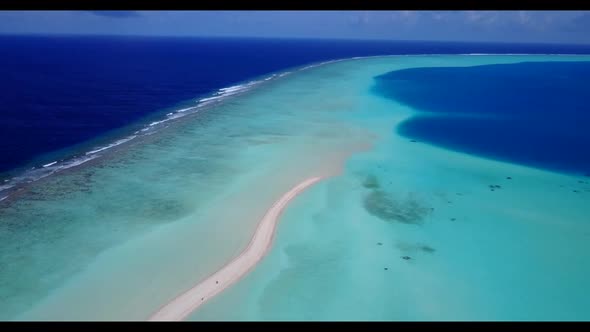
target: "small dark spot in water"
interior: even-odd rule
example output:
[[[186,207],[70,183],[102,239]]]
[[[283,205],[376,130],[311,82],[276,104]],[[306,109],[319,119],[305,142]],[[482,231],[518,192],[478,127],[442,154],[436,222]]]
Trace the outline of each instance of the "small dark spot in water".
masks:
[[[576,190],[573,190],[573,192],[578,193],[580,191]]]
[[[409,260],[412,258],[409,256],[402,256],[401,258],[405,260]]]
[[[447,201],[448,205],[449,204],[453,203],[451,201]]]
[[[377,245],[381,246],[383,244],[380,242],[378,242]]]
[[[387,266],[386,268],[385,266],[384,270],[388,270]]]
[[[414,253],[417,251],[422,251],[428,253],[432,253],[436,251],[435,249],[427,245],[423,244],[414,244],[402,242],[403,243],[399,243],[396,245],[402,252],[407,253]]]
[[[423,245],[419,248],[423,251],[429,253],[433,253],[437,250],[427,245]]]
[[[412,140],[409,141],[411,142],[417,142],[417,141],[412,139]]]
[[[513,178],[509,176],[505,178],[509,180]]]
[[[495,189],[493,188],[489,189],[492,191],[495,191]]]
[[[218,284],[218,281],[216,281],[216,284]]]
[[[454,221],[456,220],[456,218],[452,218],[449,220]]]

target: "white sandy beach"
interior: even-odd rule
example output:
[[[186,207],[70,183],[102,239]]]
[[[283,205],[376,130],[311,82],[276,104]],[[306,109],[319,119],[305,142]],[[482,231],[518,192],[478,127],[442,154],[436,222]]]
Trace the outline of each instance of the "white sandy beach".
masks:
[[[190,289],[184,292],[167,304],[161,308],[149,318],[149,321],[178,321],[182,320],[204,303],[237,281],[255,266],[270,249],[277,222],[281,214],[290,201],[303,191],[319,181],[323,177],[312,177],[300,183],[282,196],[266,213],[260,222],[248,246],[241,254],[218,271],[213,274]]]

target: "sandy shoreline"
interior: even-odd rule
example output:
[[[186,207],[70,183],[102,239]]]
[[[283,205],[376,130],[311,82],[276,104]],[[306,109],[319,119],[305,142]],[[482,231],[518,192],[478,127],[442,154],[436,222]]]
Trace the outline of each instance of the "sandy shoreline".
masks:
[[[305,190],[322,179],[324,177],[312,177],[300,183],[286,193],[270,207],[260,222],[248,246],[242,253],[216,272],[190,289],[182,293],[161,308],[149,317],[148,321],[179,321],[184,319],[201,305],[237,281],[251,270],[262,258],[270,249],[276,225],[281,214],[290,201]]]

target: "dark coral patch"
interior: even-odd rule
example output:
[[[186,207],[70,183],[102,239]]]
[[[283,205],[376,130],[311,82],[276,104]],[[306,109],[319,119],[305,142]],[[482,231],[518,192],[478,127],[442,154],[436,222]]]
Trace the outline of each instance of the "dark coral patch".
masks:
[[[391,222],[393,221],[408,224],[422,224],[425,217],[431,212],[430,208],[426,207],[419,201],[411,197],[404,199],[395,199],[392,195],[380,190],[374,190],[366,196],[363,202],[366,210],[371,214],[385,221]]]

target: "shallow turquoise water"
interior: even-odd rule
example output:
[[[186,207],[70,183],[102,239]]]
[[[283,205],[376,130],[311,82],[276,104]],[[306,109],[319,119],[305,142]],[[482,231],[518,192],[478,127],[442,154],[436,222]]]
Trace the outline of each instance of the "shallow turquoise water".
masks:
[[[0,209],[0,319],[142,320],[166,301],[220,267],[245,247],[259,219],[275,200],[300,181],[311,176],[333,173],[348,156],[343,174],[316,185],[295,200],[281,220],[272,251],[248,276],[191,315],[191,320],[330,320],[589,319],[590,302],[585,281],[590,275],[588,203],[589,193],[578,178],[469,156],[401,138],[395,134],[395,126],[414,111],[370,92],[374,76],[393,70],[421,66],[450,66],[517,62],[527,60],[590,60],[586,57],[531,56],[405,56],[349,60],[306,69],[272,81],[215,108],[186,117],[155,134],[126,146],[102,161],[36,183],[17,200]],[[374,144],[370,150],[359,152],[367,142]],[[501,189],[490,191],[488,185],[501,185]]]
[[[191,320],[587,320],[590,316],[590,291],[586,281],[590,274],[590,258],[588,254],[590,186],[577,183],[584,178],[554,173],[483,159],[441,149],[399,137],[391,128],[412,111],[392,102],[388,104],[363,93],[367,108],[353,120],[382,134],[371,151],[357,154],[349,160],[344,174],[320,184],[302,195],[289,208],[281,222],[273,249],[253,272],[236,285],[208,303],[192,315]],[[496,63],[535,57],[435,57],[410,61],[423,61],[430,64]],[[365,60],[367,76],[372,63],[384,64],[387,60]],[[493,192],[488,185],[500,185]],[[391,68],[400,64],[390,60]]]

